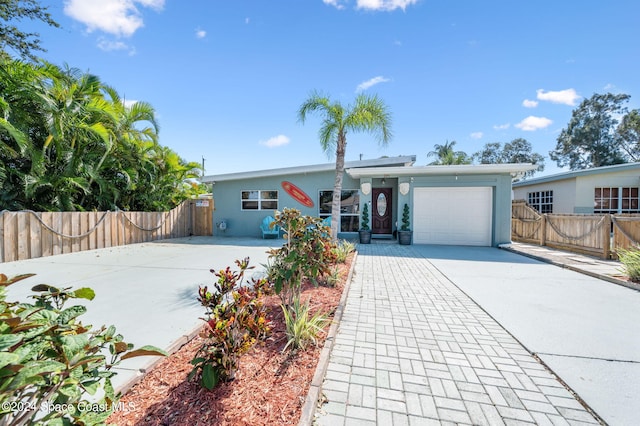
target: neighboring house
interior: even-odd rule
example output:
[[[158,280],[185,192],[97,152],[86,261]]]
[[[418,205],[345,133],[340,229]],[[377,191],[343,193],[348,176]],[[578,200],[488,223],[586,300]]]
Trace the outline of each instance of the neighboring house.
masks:
[[[639,213],[640,162],[623,164],[562,173],[517,182],[513,184],[514,199],[524,199],[534,208],[543,213],[635,213]]]
[[[365,203],[369,203],[371,216],[370,224],[374,238],[392,238],[401,225],[402,211],[405,203],[410,206],[413,243],[494,246],[511,241],[511,183],[513,177],[536,167],[528,164],[429,166],[414,167],[415,155],[346,162],[343,184],[339,238],[357,238],[359,228],[361,207]],[[335,174],[335,163],[208,176],[201,181],[213,184],[215,235],[260,237],[260,222],[275,211],[294,207],[304,214],[324,218],[331,215],[331,205]]]

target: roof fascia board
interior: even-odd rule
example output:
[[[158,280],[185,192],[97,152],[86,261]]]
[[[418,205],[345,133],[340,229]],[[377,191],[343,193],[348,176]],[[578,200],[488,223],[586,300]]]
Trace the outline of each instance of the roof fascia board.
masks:
[[[335,163],[325,163],[316,165],[300,166],[272,169],[216,175],[204,176],[200,181],[206,183],[236,180],[277,176],[323,172],[335,169]],[[401,164],[405,167],[412,166],[416,160],[415,154],[410,156],[387,157],[376,159],[355,161],[345,162],[345,169],[350,168],[359,168],[363,167],[372,168],[386,167]]]
[[[579,177],[605,173],[613,173],[636,169],[640,170],[640,162],[635,162],[633,163],[628,163],[617,165],[599,167],[588,169],[564,172],[542,177],[524,180],[513,184],[514,189],[516,187],[541,184],[565,180]]]
[[[369,168],[347,169],[347,173],[353,178],[374,177],[383,175],[388,177],[411,176],[442,175],[467,175],[490,174],[502,174],[523,173],[528,171],[535,170],[537,166],[530,164],[524,164],[492,164],[470,165],[453,165],[445,166],[441,165],[433,166],[407,167],[399,167]]]

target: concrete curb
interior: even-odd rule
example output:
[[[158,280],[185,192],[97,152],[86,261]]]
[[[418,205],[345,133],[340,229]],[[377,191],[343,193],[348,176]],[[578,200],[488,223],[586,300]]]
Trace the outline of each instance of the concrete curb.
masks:
[[[352,262],[342,294],[326,339],[318,361],[318,363],[303,406],[301,416],[298,426],[312,426],[317,404],[321,394],[324,379],[329,362],[332,349],[335,342],[335,338],[344,310],[356,263],[357,255],[357,250],[354,256]]]
[[[546,263],[586,275],[599,279],[607,281],[611,283],[619,285],[638,291],[640,291],[640,285],[636,285],[620,279],[606,275],[601,274],[587,270],[564,263],[554,260],[515,249],[506,245],[504,246],[499,246],[499,248],[504,250]]]

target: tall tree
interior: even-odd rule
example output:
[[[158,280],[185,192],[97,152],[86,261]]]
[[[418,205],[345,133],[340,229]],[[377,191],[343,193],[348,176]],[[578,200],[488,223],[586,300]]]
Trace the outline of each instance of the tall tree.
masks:
[[[623,105],[629,100],[630,96],[625,94],[594,94],[590,99],[586,99],[572,112],[572,116],[566,128],[562,130],[557,139],[556,149],[549,153],[551,159],[555,161],[560,167],[569,166],[571,170],[576,170],[624,163],[627,159],[626,154],[620,145],[617,133],[618,117],[627,113],[627,108]]]
[[[41,6],[37,0],[2,0],[0,3],[0,50],[7,56],[7,49],[12,50],[24,59],[37,60],[34,51],[46,51],[41,45],[38,33],[32,32],[25,32],[19,29],[16,24],[25,19],[40,21],[52,27],[61,27],[51,16],[48,12],[46,7]]]
[[[168,210],[201,189],[190,184],[193,178],[199,177],[200,163],[183,161],[175,152],[158,144],[158,126],[153,108],[144,101],[126,105],[113,89],[102,83],[98,77],[69,67],[63,68],[44,62],[37,65],[26,62],[0,58],[0,189],[0,209],[27,209],[50,211],[126,209],[131,210]]]
[[[472,156],[481,164],[531,163],[531,164],[539,166],[534,170],[525,173],[525,177],[530,177],[537,172],[544,171],[544,156],[533,152],[531,143],[523,138],[517,138],[503,145],[498,142],[485,144],[482,150],[477,152]]]
[[[436,159],[428,165],[450,165],[471,164],[472,160],[464,151],[454,151],[453,147],[456,145],[457,141],[446,141],[444,145],[436,144],[434,146],[434,151],[428,152],[427,157],[436,157]]]
[[[319,130],[319,139],[323,151],[329,155],[335,151],[336,161],[336,172],[332,203],[331,236],[336,240],[340,225],[340,208],[344,166],[348,132],[368,132],[373,134],[379,144],[386,145],[391,137],[391,115],[385,103],[375,95],[358,94],[353,105],[343,106],[339,101],[333,101],[328,97],[314,90],[298,110],[298,120],[304,124],[309,114],[317,113],[322,116],[322,124]]]
[[[617,130],[618,139],[621,147],[626,153],[629,156],[630,160],[635,162],[640,161],[640,110],[636,109],[631,111],[622,118]]]

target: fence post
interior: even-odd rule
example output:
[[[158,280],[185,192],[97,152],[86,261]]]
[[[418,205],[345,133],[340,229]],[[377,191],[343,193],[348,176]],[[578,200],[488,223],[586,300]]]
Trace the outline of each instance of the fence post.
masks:
[[[603,228],[602,233],[603,231],[603,259],[610,259],[611,234],[611,214],[606,214],[604,219]]]
[[[543,214],[541,215],[540,232],[540,246],[545,246],[546,244],[546,232],[547,218],[547,214]]]

